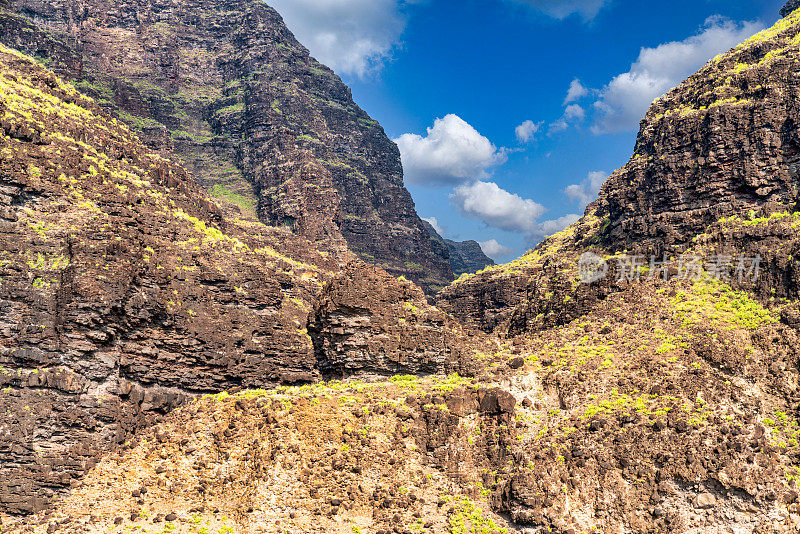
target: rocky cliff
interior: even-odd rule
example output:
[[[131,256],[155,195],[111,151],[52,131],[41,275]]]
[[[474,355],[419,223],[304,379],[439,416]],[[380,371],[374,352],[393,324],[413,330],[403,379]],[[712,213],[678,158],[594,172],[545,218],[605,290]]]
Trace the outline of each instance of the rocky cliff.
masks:
[[[661,117],[650,111],[636,149],[652,145],[652,159],[632,158],[580,221],[514,262],[462,277],[442,294],[441,304],[453,314],[493,334],[476,335],[446,313],[429,306],[419,289],[353,257],[341,265],[291,232],[228,216],[208,200],[181,167],[139,144],[127,129],[37,64],[2,48],[0,276],[2,362],[0,408],[9,417],[0,428],[0,518],[5,532],[87,533],[131,531],[294,533],[488,532],[793,533],[800,531],[800,302],[800,217],[793,204],[793,107],[772,86],[792,92],[800,12],[794,12],[779,24],[711,63],[692,83],[728,91],[748,69],[762,69],[764,90],[743,102],[730,95],[711,106],[685,101],[676,91],[654,105],[654,111],[673,101],[690,108]],[[760,273],[741,280],[704,268],[684,279],[640,264],[630,276],[610,275],[585,284],[577,263],[586,250],[612,266],[626,255],[630,251],[666,250],[695,257],[762,256]],[[683,152],[706,149],[696,165],[711,189],[661,167],[687,164]],[[664,128],[671,138],[651,143],[649,135]],[[770,51],[753,64],[743,61],[761,49]],[[744,127],[744,108],[757,129]]]
[[[603,244],[614,250],[644,248],[659,252],[667,247],[684,244],[722,217],[750,212],[771,212],[795,209],[798,199],[798,179],[796,167],[800,153],[800,134],[796,101],[799,90],[797,79],[800,51],[798,44],[798,14],[793,12],[772,28],[755,36],[728,53],[716,57],[697,73],[654,103],[643,120],[632,159],[626,166],[614,173],[602,189],[599,200],[590,207],[605,222],[600,236]]]
[[[800,116],[795,102],[800,94],[800,13],[794,11],[774,26],[710,61],[697,73],[653,103],[642,122],[631,161],[612,174],[580,222],[509,265],[489,269],[475,277],[463,277],[440,294],[438,303],[447,311],[488,331],[502,325],[515,331],[562,324],[586,312],[594,302],[620,287],[607,281],[587,288],[578,282],[578,258],[588,249],[607,258],[619,253],[643,254],[648,264],[651,255],[677,257],[692,250],[696,240],[718,221],[732,217],[752,221],[751,227],[774,214],[796,211],[800,184],[796,167],[800,159]],[[763,280],[759,289],[766,297],[778,293],[797,299],[796,288]],[[763,244],[762,256],[775,255]],[[775,273],[775,279],[786,279],[786,274]]]
[[[36,512],[72,483],[97,457],[198,393],[313,382],[322,376],[320,358],[329,361],[348,356],[347,348],[326,344],[319,349],[309,334],[309,316],[343,260],[356,260],[346,251],[337,258],[315,248],[313,243],[288,231],[247,219],[227,217],[206,195],[182,166],[144,146],[129,128],[29,57],[4,47],[0,48],[0,402],[0,411],[7,415],[0,432],[0,509],[16,513]],[[450,345],[419,352],[413,343],[394,344],[389,336],[367,338],[372,351],[395,361],[413,360],[416,372],[436,372],[459,363],[455,330]],[[443,316],[429,308],[419,288],[360,262],[349,270],[352,290],[357,292],[361,280],[376,280],[387,294],[404,293],[422,318]],[[363,320],[381,324],[398,313],[389,303],[376,302],[363,312]],[[421,320],[404,326],[403,336],[430,339],[432,327]],[[366,369],[384,375],[395,369],[361,359],[348,366],[351,373]],[[315,316],[316,340],[336,331],[325,317]]]
[[[357,375],[361,377],[384,377],[394,375],[426,375],[444,371],[470,374],[466,348],[470,345],[458,323],[437,309],[428,307],[424,294],[413,284],[408,281],[390,284],[384,271],[357,262],[348,266],[335,276],[317,300],[308,328],[315,347],[319,370],[327,377],[343,378]],[[473,347],[477,340],[472,340]]]
[[[459,242],[448,239],[442,238],[429,222],[423,220],[423,223],[432,241],[436,244],[438,248],[446,248],[448,255],[451,268],[454,274],[458,276],[477,272],[488,266],[492,266],[496,263],[484,253],[478,242],[472,240],[468,241]]]
[[[154,149],[173,150],[211,193],[236,204],[268,225],[288,228],[338,255],[346,246],[366,260],[418,282],[426,291],[433,292],[453,279],[443,251],[433,249],[403,182],[399,152],[378,124],[353,103],[349,90],[332,71],[315,61],[293,37],[274,10],[257,0],[100,2],[93,0],[16,0],[0,8],[0,41],[35,56],[129,125]]]

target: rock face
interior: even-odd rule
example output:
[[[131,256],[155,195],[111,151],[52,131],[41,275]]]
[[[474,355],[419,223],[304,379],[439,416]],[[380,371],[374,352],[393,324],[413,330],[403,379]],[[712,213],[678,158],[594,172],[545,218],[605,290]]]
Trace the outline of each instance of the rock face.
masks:
[[[794,11],[800,7],[800,0],[789,0],[780,11],[781,17],[786,17]]]
[[[29,514],[42,508],[94,463],[95,459],[175,407],[200,393],[311,382],[321,378],[318,351],[306,329],[311,309],[339,266],[339,259],[319,251],[309,241],[288,231],[249,220],[225,217],[181,165],[145,147],[127,127],[106,115],[100,106],[26,56],[0,45],[0,412],[7,414],[0,431],[0,511]],[[392,298],[402,291],[426,319],[408,322],[401,346],[376,331],[361,332],[360,341],[370,344],[370,354],[386,354],[386,360],[352,359],[346,371],[387,374],[411,361],[415,372],[441,371],[458,355],[438,329],[448,324],[442,313],[428,307],[420,290],[373,267],[350,268],[351,292],[376,299],[376,282]],[[396,315],[391,303],[373,300],[364,319],[378,327]],[[319,316],[314,323],[323,334],[336,329]],[[325,352],[321,366],[328,371],[331,357]],[[357,289],[362,280],[369,282],[369,290]],[[326,292],[326,304],[338,293]],[[346,250],[339,258],[355,260]]]
[[[175,151],[203,185],[219,197],[233,202],[268,225],[284,226],[338,255],[345,247],[396,275],[405,275],[433,293],[454,278],[442,250],[433,248],[403,181],[398,149],[378,124],[353,103],[349,90],[332,71],[315,61],[294,38],[275,11],[258,0],[100,2],[96,0],[61,0],[54,2],[15,0],[7,8],[0,7],[0,39],[7,45],[47,60],[49,66],[134,128],[154,148]]]
[[[721,88],[766,84],[763,110],[756,99],[719,101],[667,113],[674,131],[652,112],[639,142],[665,148],[648,163],[633,158],[580,221],[514,262],[460,278],[440,298],[443,308],[497,335],[471,335],[449,315],[429,306],[417,287],[350,256],[344,266],[297,235],[226,215],[207,199],[181,167],[146,148],[94,104],[29,59],[0,47],[0,413],[0,510],[31,513],[59,497],[43,514],[2,519],[4,532],[98,533],[147,530],[164,521],[164,530],[271,532],[451,532],[746,532],[788,534],[799,531],[800,393],[800,213],[794,212],[793,108],[776,90],[794,92],[798,19],[792,15],[713,65],[739,61]],[[674,247],[674,254],[763,256],[763,273],[754,281],[664,278],[643,267],[639,279],[615,275],[587,282],[585,261],[618,261],[620,249],[657,250]],[[681,153],[707,147],[698,166],[716,190],[692,183],[679,204],[682,175],[661,171],[659,165],[686,164]],[[673,221],[682,233],[648,231],[646,221]],[[395,376],[367,382],[356,378],[445,370],[449,376]],[[744,62],[756,49],[771,50],[754,64]],[[195,393],[256,387],[197,398]],[[737,85],[749,69],[768,69]],[[642,169],[663,173],[654,185]],[[744,128],[743,107],[757,130]],[[664,127],[671,139],[649,140]],[[313,381],[318,376],[352,380]],[[628,242],[619,227],[634,233]]]
[[[738,233],[726,236],[725,246],[713,250],[746,251],[773,258],[765,267],[768,273],[754,289],[768,298],[773,292],[797,299],[791,256],[783,247],[769,249],[767,240],[754,245],[761,226],[774,214],[788,215],[797,209],[800,191],[800,112],[795,104],[800,92],[800,12],[792,14],[729,52],[716,57],[686,81],[653,103],[642,123],[632,159],[605,182],[597,200],[589,206],[581,221],[515,262],[487,270],[479,276],[463,277],[438,295],[437,305],[460,319],[488,331],[498,328],[512,333],[562,324],[582,315],[613,291],[625,290],[626,283],[606,279],[587,287],[579,281],[578,264],[582,252],[591,251],[605,258],[623,252],[662,257],[663,253],[674,259],[709,239],[723,239],[716,224],[721,220],[735,218],[740,221]]]
[[[492,259],[485,255],[478,242],[472,240],[468,241],[460,242],[442,238],[436,231],[431,224],[424,220],[423,223],[431,238],[440,247],[446,247],[448,253],[450,266],[453,272],[456,276],[478,272],[486,267],[496,265]]]
[[[318,300],[308,327],[314,345],[320,372],[325,376],[341,378],[358,374],[364,376],[389,376],[399,374],[425,375],[443,371],[463,371],[470,366],[465,361],[466,345],[458,324],[440,311],[427,305],[424,293],[408,281],[399,283],[380,269],[357,262],[348,266],[330,282]]]
[[[751,210],[774,212],[794,209],[798,201],[798,176],[796,167],[800,157],[800,116],[795,103],[800,90],[797,75],[800,70],[800,50],[796,37],[800,31],[800,14],[792,14],[778,22],[775,26],[711,61],[697,73],[654,103],[643,120],[633,156],[627,165],[613,174],[601,190],[600,197],[589,209],[602,219],[601,243],[611,250],[638,249],[659,253],[674,245],[683,245],[722,217],[745,214]]]
[[[0,408],[13,414],[0,435],[0,506],[16,512],[31,512],[80,471],[99,448],[123,441],[129,433],[186,398],[186,392],[211,391],[248,385],[311,380],[316,376],[314,353],[310,338],[298,328],[332,265],[306,242],[288,232],[252,223],[225,220],[180,166],[144,148],[127,128],[107,118],[99,107],[29,59],[5,48],[0,53],[0,111],[0,277],[0,380],[7,389],[0,397]]]

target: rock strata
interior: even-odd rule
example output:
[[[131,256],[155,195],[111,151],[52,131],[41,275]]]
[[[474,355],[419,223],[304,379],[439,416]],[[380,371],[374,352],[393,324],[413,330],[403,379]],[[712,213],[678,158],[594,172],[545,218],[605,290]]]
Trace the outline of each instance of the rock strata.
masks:
[[[108,116],[100,106],[30,58],[0,45],[0,411],[8,416],[0,429],[0,510],[13,513],[35,513],[68,488],[95,460],[176,407],[203,393],[314,382],[330,369],[332,356],[316,347],[307,329],[309,315],[342,259],[355,260],[346,250],[339,258],[320,251],[309,241],[286,230],[228,215],[211,201],[182,166],[143,145],[128,127]],[[344,366],[348,373],[389,374],[406,366],[409,371],[441,372],[458,358],[457,342],[440,332],[453,322],[426,304],[423,293],[409,281],[403,282],[363,262],[348,270],[348,295],[373,299],[361,318],[376,327],[355,336],[370,349]],[[333,313],[314,322],[320,332],[335,332],[338,320]],[[407,327],[392,330],[389,326],[402,313],[409,313]],[[402,293],[419,317],[394,302]],[[334,290],[324,298],[336,300],[339,294]],[[399,344],[388,333],[400,334]]]
[[[794,11],[800,7],[800,0],[789,0],[783,7],[780,11],[780,17],[786,17]]]
[[[319,368],[324,376],[342,378],[358,374],[362,376],[423,375],[441,372],[466,371],[470,366],[466,359],[466,344],[459,325],[440,311],[428,305],[424,294],[410,282],[395,279],[380,269],[357,262],[349,265],[329,283],[316,303],[308,328],[313,341]]]

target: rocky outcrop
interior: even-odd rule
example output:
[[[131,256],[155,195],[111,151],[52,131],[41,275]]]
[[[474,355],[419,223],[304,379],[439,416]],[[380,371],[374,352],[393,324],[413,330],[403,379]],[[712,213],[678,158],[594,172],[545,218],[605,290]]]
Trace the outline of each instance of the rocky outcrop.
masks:
[[[445,254],[433,248],[403,181],[399,152],[378,124],[353,103],[349,90],[331,70],[316,62],[294,38],[274,10],[257,0],[99,2],[95,0],[62,0],[44,3],[37,0],[15,0],[6,8],[0,7],[0,40],[10,46],[35,55],[129,125],[153,148],[175,151],[185,164],[212,193],[258,215],[265,224],[288,228],[338,255],[348,246],[354,253],[396,275],[405,275],[431,294],[453,279]]]
[[[794,209],[798,201],[797,164],[800,160],[800,118],[795,102],[800,89],[796,76],[800,70],[800,50],[796,37],[800,31],[799,13],[790,15],[731,51],[712,60],[698,72],[654,103],[643,120],[633,156],[627,165],[613,174],[602,188],[599,199],[588,208],[604,221],[600,235],[602,243],[611,250],[639,249],[659,253],[673,246],[686,244],[708,226],[723,217],[746,214],[751,210],[782,211]]]
[[[446,247],[448,255],[450,267],[456,276],[467,274],[475,273],[489,266],[495,265],[495,262],[484,253],[479,243],[472,240],[460,242],[442,238],[436,231],[431,224],[423,219],[423,224],[428,232],[432,240],[440,250]]]
[[[459,325],[440,311],[428,305],[424,294],[410,282],[393,278],[380,269],[358,262],[348,266],[329,283],[316,303],[308,328],[314,346],[319,369],[323,376],[341,378],[354,375],[369,376],[389,376],[397,374],[425,375],[445,371],[464,371],[469,369],[467,344]]]
[[[800,0],[789,0],[783,7],[780,11],[780,16],[785,17],[789,16],[792,12],[799,8],[800,8]]]
[[[599,219],[588,215],[573,226],[547,239],[538,247],[510,263],[486,268],[478,273],[461,277],[436,296],[436,305],[466,324],[484,331],[512,334],[564,324],[590,311],[592,306],[619,287],[612,276],[591,285],[581,283],[579,269],[581,251],[596,247],[595,235],[599,227]]]
[[[73,484],[96,460],[166,414],[201,394],[315,382],[324,376],[385,376],[400,372],[429,373],[469,369],[464,335],[453,319],[428,305],[423,292],[415,285],[359,260],[346,249],[336,256],[317,250],[314,244],[288,230],[225,214],[205,193],[181,165],[144,146],[129,128],[108,116],[100,106],[30,58],[0,44],[0,411],[8,415],[0,429],[0,512],[36,513]],[[343,274],[333,277],[343,261],[349,262]]]
[[[312,342],[303,328],[312,301],[336,264],[321,255],[307,242],[289,232],[249,222],[224,219],[182,167],[145,148],[126,127],[108,118],[97,105],[30,59],[4,47],[0,51],[0,285],[0,411],[9,414],[0,434],[0,508],[14,512],[33,512],[80,474],[99,452],[127,439],[131,433],[197,392],[311,381],[318,376]]]
[[[651,281],[610,296],[580,321],[538,334],[490,344],[474,356],[481,380],[456,375],[433,377],[398,376],[377,383],[354,380],[209,396],[174,411],[159,424],[99,463],[51,513],[13,521],[4,529],[13,533],[48,523],[67,533],[141,529],[164,520],[178,527],[190,524],[212,531],[232,528],[247,534],[275,527],[292,532],[339,532],[343,524],[365,530],[493,531],[693,533],[733,531],[794,533],[800,524],[800,504],[794,480],[800,449],[796,439],[798,334],[745,295],[716,284]]]
[[[584,314],[609,294],[627,286],[608,279],[586,286],[580,283],[578,265],[581,254],[590,251],[606,259],[618,254],[641,254],[648,264],[650,256],[676,258],[681,254],[699,250],[696,244],[718,234],[718,221],[737,218],[747,230],[776,214],[789,214],[797,209],[800,184],[797,169],[800,158],[800,117],[796,103],[800,90],[797,77],[800,72],[800,12],[794,13],[727,53],[719,55],[675,89],[655,101],[642,122],[633,157],[625,166],[613,173],[579,222],[514,262],[486,270],[478,276],[462,277],[438,295],[437,304],[444,310],[487,331],[495,329],[512,334],[562,324]],[[779,293],[795,299],[799,295],[779,280],[791,280],[791,254],[764,241],[754,247],[752,238],[729,236],[725,247],[712,249],[756,253],[774,260],[765,269],[779,269],[753,288],[767,298]]]

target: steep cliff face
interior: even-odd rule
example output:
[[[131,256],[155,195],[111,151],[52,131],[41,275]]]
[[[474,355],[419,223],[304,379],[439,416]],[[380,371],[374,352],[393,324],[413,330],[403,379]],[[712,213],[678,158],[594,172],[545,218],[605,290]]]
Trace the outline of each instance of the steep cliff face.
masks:
[[[349,90],[334,73],[314,60],[289,32],[276,11],[256,0],[99,2],[92,0],[60,0],[56,2],[18,0],[0,11],[0,38],[6,44],[44,59],[57,73],[76,82],[78,88],[118,114],[154,148],[173,149],[210,191],[257,215],[264,224],[287,227],[337,255],[347,246],[355,253],[397,275],[404,275],[433,292],[453,279],[446,256],[433,249],[403,182],[399,153],[378,124],[353,103]]]
[[[654,103],[643,120],[632,159],[609,178],[581,221],[511,264],[489,269],[477,276],[462,277],[438,296],[438,305],[459,318],[489,331],[496,328],[516,332],[562,324],[583,314],[610,293],[626,289],[626,283],[607,279],[588,286],[579,282],[578,259],[587,250],[608,258],[620,253],[643,254],[649,265],[649,255],[672,257],[700,250],[698,243],[724,239],[726,245],[715,250],[734,252],[743,250],[773,259],[765,265],[767,273],[753,289],[766,298],[779,295],[797,299],[797,287],[792,281],[793,264],[789,246],[774,247],[774,242],[752,238],[773,214],[789,215],[797,209],[800,183],[800,108],[795,104],[800,96],[800,12],[794,11],[771,28],[751,38],[734,49],[713,59],[694,75]],[[730,218],[740,220],[739,232],[719,234],[718,221]]]
[[[346,251],[338,257],[317,250],[315,244],[284,229],[266,226],[252,220],[225,216],[179,164],[145,147],[126,125],[107,116],[100,106],[26,56],[0,45],[0,390],[0,412],[6,414],[0,433],[0,510],[25,514],[42,509],[100,456],[198,393],[313,382],[321,377],[317,351],[307,329],[310,314],[343,259],[357,259]],[[398,347],[387,335],[373,340],[369,331],[361,339],[395,360],[411,359],[425,371],[442,371],[453,355],[443,347],[422,352],[410,341]],[[408,291],[424,317],[433,315],[419,290],[374,267],[361,266],[351,270],[352,288],[371,276],[388,292]],[[363,319],[381,324],[380,314],[397,315],[388,302],[369,307]],[[349,366],[349,372],[369,371],[387,375],[393,369],[363,360]],[[404,328],[406,337],[429,336],[431,327],[419,321]],[[332,330],[323,317],[314,322],[322,332]],[[328,349],[325,357],[335,359],[338,352]]]
[[[441,237],[431,224],[424,220],[422,221],[431,239],[438,248],[446,248],[451,269],[456,276],[464,274],[476,273],[486,267],[496,265],[492,259],[485,255],[479,243],[473,240],[461,242],[446,239]]]
[[[473,335],[427,303],[416,287],[356,260],[342,267],[288,232],[221,215],[178,166],[147,150],[96,106],[32,62],[2,48],[0,247],[0,329],[2,355],[0,411],[11,416],[0,428],[0,511],[31,512],[58,496],[45,513],[2,519],[4,532],[102,533],[126,530],[284,532],[626,532],[690,534],[717,532],[796,533],[800,528],[800,388],[800,268],[800,214],[791,211],[791,169],[760,185],[769,202],[745,188],[729,205],[747,209],[711,221],[690,237],[644,231],[630,246],[642,251],[683,243],[674,253],[763,256],[761,277],[744,282],[719,280],[706,271],[695,279],[664,278],[642,267],[640,279],[610,276],[590,284],[581,282],[578,260],[587,249],[609,263],[618,259],[613,218],[603,210],[617,194],[607,189],[580,221],[514,262],[462,277],[443,293],[442,305],[498,336]],[[636,205],[660,206],[645,195],[619,213],[619,222],[669,217],[637,210]],[[284,367],[290,371],[283,380],[303,382],[320,374],[346,380],[267,388]],[[422,377],[402,375],[368,383],[354,377],[443,370],[465,373]],[[791,17],[753,43],[782,38],[798,21]],[[243,385],[257,388],[185,400],[195,393]],[[764,134],[742,130],[741,146]],[[700,204],[696,217],[710,217],[714,207]],[[695,221],[683,221],[681,228],[694,232]],[[283,346],[292,361],[280,361]]]
[[[800,112],[796,104],[800,90],[797,75],[800,70],[800,14],[794,12],[769,29],[711,61],[697,73],[654,103],[643,120],[633,156],[627,165],[613,174],[602,189],[599,200],[589,207],[605,222],[600,236],[603,244],[614,250],[637,248],[658,252],[673,245],[685,244],[711,224],[723,217],[755,211],[770,212],[795,209],[798,201],[798,183],[797,164],[800,159]]]
[[[404,375],[426,375],[444,371],[451,372],[469,373],[470,367],[467,346],[479,343],[477,339],[468,340],[457,322],[440,311],[428,306],[424,295],[413,283],[390,283],[385,271],[356,262],[343,270],[329,283],[317,301],[309,323],[308,329],[314,344],[319,371],[325,376],[335,378]]]

